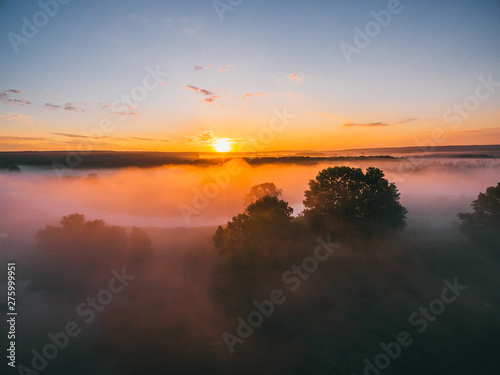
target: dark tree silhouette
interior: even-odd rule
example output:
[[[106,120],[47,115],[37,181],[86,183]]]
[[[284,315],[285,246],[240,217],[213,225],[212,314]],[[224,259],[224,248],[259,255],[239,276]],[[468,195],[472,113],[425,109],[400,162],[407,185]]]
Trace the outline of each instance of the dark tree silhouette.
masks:
[[[250,191],[245,197],[245,207],[252,203],[264,197],[264,196],[279,197],[282,195],[282,190],[277,188],[274,183],[267,182],[251,187]]]
[[[332,231],[349,228],[356,230],[360,229],[369,232],[390,230],[400,230],[405,227],[407,210],[399,202],[400,195],[394,183],[389,183],[380,169],[371,167],[367,169],[365,174],[360,168],[352,168],[344,166],[326,168],[320,172],[314,180],[310,180],[309,185],[310,189],[306,191],[304,203],[305,207],[304,214],[315,226]]]
[[[77,295],[104,285],[110,277],[110,272],[114,269],[120,269],[125,266],[130,270],[138,266],[152,256],[151,239],[142,229],[133,227],[130,236],[123,227],[108,225],[102,220],[85,221],[84,215],[78,214],[72,214],[62,218],[59,226],[48,225],[43,229],[38,231],[36,235],[37,242],[47,264],[39,269],[46,270],[36,274],[30,287],[35,290],[43,290],[59,294]]]
[[[280,257],[280,252],[288,243],[290,236],[293,209],[289,207],[287,202],[271,196],[266,196],[249,205],[243,213],[236,216],[225,227],[219,226],[213,238],[214,243],[223,259],[224,268],[234,275],[244,273],[252,275],[259,269],[263,269],[273,266]]]
[[[479,193],[478,198],[471,203],[473,209],[473,213],[459,213],[458,216],[461,221],[460,230],[473,239],[483,242],[498,244],[500,237],[500,182],[495,186],[488,187],[485,193]]]

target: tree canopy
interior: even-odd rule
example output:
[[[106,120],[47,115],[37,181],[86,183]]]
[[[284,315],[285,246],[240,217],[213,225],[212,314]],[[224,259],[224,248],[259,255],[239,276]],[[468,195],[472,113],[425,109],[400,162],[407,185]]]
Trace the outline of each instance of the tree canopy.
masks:
[[[277,197],[279,198],[282,194],[282,190],[277,188],[275,184],[271,182],[264,183],[252,186],[249,193],[245,197],[245,206],[255,202],[265,196]]]
[[[284,201],[272,196],[264,196],[247,207],[243,213],[232,218],[225,228],[219,226],[213,238],[215,246],[233,270],[242,269],[248,269],[254,267],[265,267],[271,265],[276,259],[276,252],[288,241],[291,227],[293,209]]]
[[[500,182],[495,186],[488,187],[485,193],[479,193],[478,198],[471,203],[473,209],[473,213],[459,213],[458,216],[461,221],[460,230],[472,238],[478,241],[498,244],[500,237]]]
[[[246,199],[251,202],[244,212],[232,218],[225,227],[219,226],[213,238],[215,246],[224,260],[223,264],[232,281],[250,274],[249,279],[260,270],[278,265],[286,259],[290,259],[300,253],[296,246],[307,237],[316,236],[317,232],[324,231],[334,234],[342,234],[349,235],[353,231],[371,234],[376,233],[383,233],[388,230],[401,230],[406,224],[406,209],[399,202],[400,195],[395,185],[387,180],[381,170],[376,168],[368,168],[365,174],[360,168],[340,167],[331,167],[320,171],[316,178],[309,182],[310,189],[305,192],[305,208],[303,217],[297,218],[292,217],[293,210],[287,202],[278,198],[282,192],[272,182],[253,186]]]
[[[107,225],[103,220],[86,221],[84,215],[78,214],[72,214],[61,218],[59,226],[48,225],[36,233],[37,244],[47,264],[44,268],[50,272],[36,273],[30,288],[36,290],[42,290],[55,293],[73,295],[77,291],[82,293],[104,284],[109,277],[111,270],[126,266],[130,269],[136,268],[149,259],[153,253],[151,240],[144,230],[134,227],[130,230],[130,235],[124,227]]]
[[[309,189],[305,193],[304,203],[305,207],[304,215],[310,219],[314,224],[329,228],[334,227],[342,223],[360,229],[376,228],[377,230],[384,229],[401,230],[406,224],[406,216],[407,210],[399,202],[400,195],[394,183],[389,183],[380,169],[371,167],[367,169],[365,174],[360,168],[353,168],[345,166],[328,167],[320,172],[316,178],[309,181]]]

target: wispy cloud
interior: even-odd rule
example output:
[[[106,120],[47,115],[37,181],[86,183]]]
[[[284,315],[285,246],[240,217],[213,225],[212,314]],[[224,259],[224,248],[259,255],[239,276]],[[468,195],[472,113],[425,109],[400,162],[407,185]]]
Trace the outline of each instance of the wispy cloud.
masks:
[[[12,113],[7,113],[5,114],[0,114],[0,118],[5,119],[11,121],[22,122],[30,124],[33,124],[33,121],[32,121],[30,116],[20,114]]]
[[[87,136],[82,135],[66,133],[53,132],[50,134],[72,138],[92,138]]]
[[[85,110],[80,108],[75,107],[75,103],[68,102],[64,105],[63,109],[66,110],[76,112],[85,112]]]
[[[211,143],[217,139],[212,130],[205,130],[207,131],[202,131],[195,135],[189,136],[185,138],[188,142],[201,144],[206,143]]]
[[[302,77],[300,77],[296,74],[292,73],[287,76],[287,77],[289,80],[299,82],[301,82],[305,79]]]
[[[29,137],[9,136],[0,136],[0,141],[46,141],[47,139],[48,138],[40,137]]]
[[[163,139],[146,138],[140,137],[119,137],[101,136],[103,137],[98,137],[100,138],[109,140],[120,141],[125,141],[129,142],[134,141],[161,142],[171,142],[171,140]],[[68,133],[52,132],[51,134],[68,138],[77,139],[95,139],[95,137],[78,134]]]
[[[140,117],[139,113],[132,111],[122,111],[118,112],[113,112],[123,116]]]
[[[257,92],[259,93],[248,93],[242,96],[242,99],[245,99],[250,98],[256,96],[262,96],[271,95],[275,95],[275,93],[266,93],[268,94],[261,92]]]
[[[77,134],[67,133],[53,132],[50,134],[52,134],[69,138],[78,139],[95,139],[96,137],[89,136]],[[105,136],[103,136],[98,138],[106,139],[122,141],[126,141],[128,139],[126,138],[121,138]]]
[[[419,119],[417,118],[407,118],[409,119],[405,119],[401,121],[397,122],[397,124],[402,124],[416,121]]]
[[[21,93],[21,90],[9,89],[0,93],[0,101],[11,104],[18,105],[22,106],[32,104],[29,101],[16,98],[13,98],[11,94],[12,94],[16,95]]]
[[[45,105],[44,106],[50,110],[56,110],[60,108],[60,106],[59,105],[55,105],[50,103],[45,103]]]
[[[188,90],[192,90],[196,92],[196,93],[200,93],[204,95],[213,95],[213,93],[207,90],[203,89],[193,86],[189,85],[185,85],[186,89]]]
[[[215,67],[214,64],[208,64],[204,66],[202,65],[198,65],[194,66],[194,70],[199,71],[203,70],[207,70]],[[223,67],[219,67],[218,70],[218,71],[223,73],[228,71],[228,69],[231,65],[228,64]]]
[[[187,90],[191,90],[197,93],[199,93],[205,96],[209,96],[209,97],[202,100],[201,101],[201,102],[208,103],[213,103],[215,100],[216,99],[220,98],[220,96],[215,96],[213,92],[203,89],[193,86],[189,85],[185,85],[186,89]]]
[[[171,140],[161,139],[144,138],[140,137],[131,137],[131,139],[143,141],[154,141],[167,142],[171,142]]]
[[[380,127],[389,126],[389,124],[380,122],[374,122],[370,123],[346,123],[342,125],[345,127]]]
[[[471,129],[463,130],[456,132],[457,134],[462,133],[484,133],[482,134],[492,133],[497,136],[498,136],[498,130],[500,129],[491,127],[489,128],[485,128]]]
[[[206,98],[200,101],[207,103],[213,103],[215,100],[216,99],[220,98],[220,96],[212,96],[208,98]]]

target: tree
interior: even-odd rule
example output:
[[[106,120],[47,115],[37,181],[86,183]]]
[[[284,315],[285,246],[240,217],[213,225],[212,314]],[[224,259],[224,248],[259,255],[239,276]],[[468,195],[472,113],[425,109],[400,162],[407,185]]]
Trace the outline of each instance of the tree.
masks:
[[[371,167],[367,169],[365,174],[360,168],[354,168],[343,166],[327,168],[319,172],[316,179],[309,181],[309,189],[305,193],[305,198],[303,202],[305,206],[304,215],[315,225],[322,229],[333,230],[346,227],[364,231],[399,230],[405,227],[407,210],[399,202],[400,195],[394,183],[389,183],[380,169]]]
[[[213,238],[213,242],[224,260],[225,269],[235,276],[242,273],[253,274],[258,270],[270,267],[280,258],[280,252],[286,245],[290,237],[293,210],[286,202],[275,197],[266,196],[249,205],[244,212],[232,218],[225,228],[219,226]]]
[[[264,196],[279,197],[282,195],[282,190],[277,188],[274,183],[267,182],[251,187],[250,191],[245,197],[245,207],[252,203],[264,197]]]
[[[48,225],[36,233],[37,245],[43,255],[42,261],[47,263],[34,272],[33,282],[29,287],[33,290],[43,290],[55,295],[65,296],[69,298],[80,298],[81,294],[89,293],[96,288],[102,287],[109,280],[111,271],[126,266],[129,271],[136,270],[153,255],[151,241],[146,233],[142,229],[134,227],[129,235],[124,227],[107,225],[103,220],[86,221],[84,215],[78,214],[72,214],[61,218],[59,226]]]
[[[460,226],[461,231],[473,239],[483,242],[498,244],[500,237],[500,182],[496,186],[492,186],[487,188],[485,193],[479,193],[478,198],[471,203],[473,209],[473,213],[459,213],[458,216],[462,222]]]

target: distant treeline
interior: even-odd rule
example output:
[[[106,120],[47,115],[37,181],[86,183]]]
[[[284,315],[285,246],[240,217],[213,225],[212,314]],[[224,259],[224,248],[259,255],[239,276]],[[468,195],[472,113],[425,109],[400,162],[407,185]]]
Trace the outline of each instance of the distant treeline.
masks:
[[[316,164],[324,162],[336,161],[392,160],[405,159],[409,157],[397,157],[388,155],[356,156],[257,156],[237,156],[228,152],[227,157],[202,157],[196,152],[166,152],[94,151],[90,152],[78,151],[58,151],[26,152],[0,152],[0,170],[6,170],[21,166],[61,169],[71,168],[86,169],[102,169],[132,167],[147,168],[158,167],[164,165],[197,165],[202,166],[217,165],[235,157],[239,157],[252,165],[274,164],[278,163],[289,164]],[[464,158],[489,159],[498,157],[486,154],[434,154],[422,155],[418,157],[433,158]]]
[[[78,168],[82,169],[135,167],[146,168],[172,164],[179,165],[217,165],[233,157],[229,153],[227,158],[200,158],[198,153],[194,152],[123,152],[97,151],[81,153],[77,151],[49,151],[47,152],[0,152],[0,169],[7,169],[13,166],[52,167],[59,169],[66,168]],[[355,160],[396,159],[393,157],[385,155],[381,156],[350,156],[320,157],[298,156],[266,157],[243,157],[249,164],[253,165],[279,163],[288,163],[303,164],[318,163],[326,161]]]
[[[199,158],[199,154],[195,152],[128,152],[100,151],[45,151],[43,152],[0,152],[0,169],[4,169],[9,168],[14,165],[20,166],[43,167],[52,167],[60,169],[65,168],[79,168],[84,169],[93,168],[113,168],[132,167],[132,166],[144,168],[160,166],[166,164],[180,164],[189,163]]]

